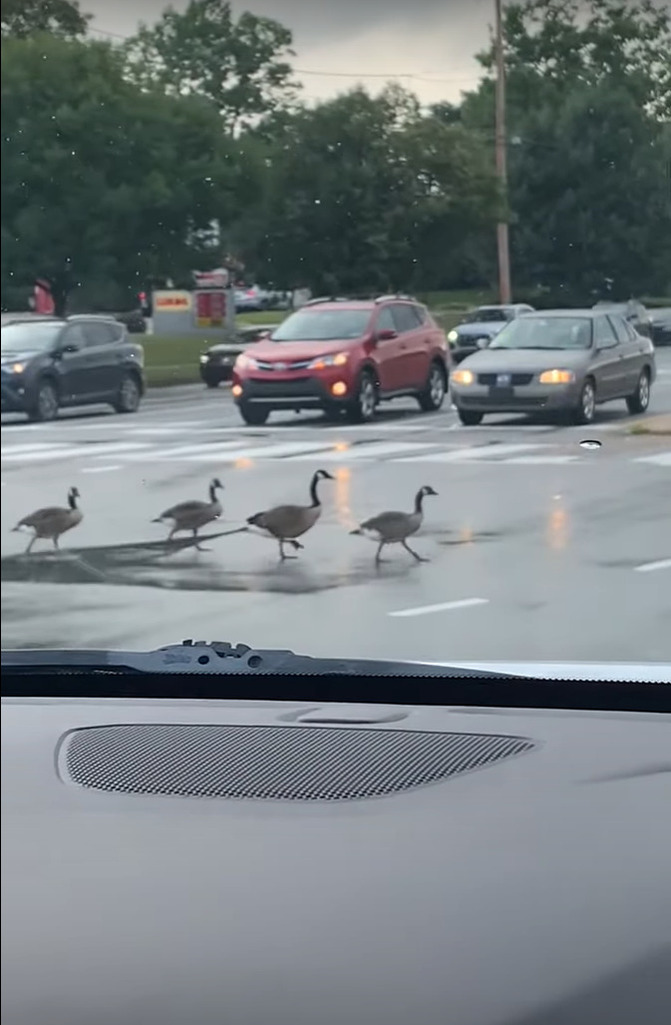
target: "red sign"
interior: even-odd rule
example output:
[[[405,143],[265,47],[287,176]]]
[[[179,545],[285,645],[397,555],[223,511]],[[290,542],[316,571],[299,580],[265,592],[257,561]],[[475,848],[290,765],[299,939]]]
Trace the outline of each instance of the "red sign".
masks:
[[[208,327],[221,326],[225,323],[226,309],[226,297],[224,291],[197,291],[195,295],[196,305],[196,319],[198,327]]]

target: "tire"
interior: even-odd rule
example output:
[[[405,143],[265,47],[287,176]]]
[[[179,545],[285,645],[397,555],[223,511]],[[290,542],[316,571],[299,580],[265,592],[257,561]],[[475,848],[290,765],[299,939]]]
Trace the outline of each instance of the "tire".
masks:
[[[458,408],[457,410],[460,421],[465,426],[477,426],[482,422],[484,413]]]
[[[53,420],[58,416],[59,404],[58,393],[54,384],[48,380],[44,380],[38,383],[34,398],[31,403],[28,415],[31,420],[42,422]]]
[[[646,412],[648,408],[650,400],[650,374],[648,369],[644,368],[639,376],[636,389],[634,393],[626,398],[627,407],[630,414],[641,414]]]
[[[421,410],[425,412],[434,412],[439,410],[442,406],[445,399],[447,388],[447,376],[445,370],[438,361],[434,361],[431,365],[426,385],[422,392],[417,397]]]
[[[219,385],[221,383],[219,378],[207,375],[203,375],[202,379],[205,385],[209,389],[216,389]]]
[[[573,410],[571,418],[574,424],[583,425],[593,423],[596,404],[596,395],[594,381],[589,377],[583,384],[577,406]]]
[[[247,425],[254,426],[259,426],[265,424],[269,416],[270,410],[263,406],[253,405],[248,403],[240,402],[239,408],[242,418]]]
[[[127,373],[122,377],[116,397],[112,405],[116,412],[120,414],[127,414],[136,412],[139,407],[141,398],[141,388],[136,376],[131,373]]]
[[[347,418],[354,423],[363,423],[371,421],[374,417],[377,403],[377,399],[375,383],[373,376],[368,370],[364,370],[360,376],[356,392],[347,409]]]

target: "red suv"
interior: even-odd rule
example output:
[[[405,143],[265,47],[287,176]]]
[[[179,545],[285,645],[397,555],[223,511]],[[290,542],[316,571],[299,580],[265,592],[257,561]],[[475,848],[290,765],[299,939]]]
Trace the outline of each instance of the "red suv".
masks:
[[[445,335],[424,306],[406,297],[385,296],[372,300],[327,299],[314,300],[292,314],[275,330],[239,356],[234,367],[232,392],[245,422],[252,425],[264,424],[272,410],[287,409],[296,411],[319,408],[334,417],[343,412],[355,423],[371,420],[380,401],[403,396],[414,396],[423,411],[436,411],[443,405],[449,378],[449,351]]]

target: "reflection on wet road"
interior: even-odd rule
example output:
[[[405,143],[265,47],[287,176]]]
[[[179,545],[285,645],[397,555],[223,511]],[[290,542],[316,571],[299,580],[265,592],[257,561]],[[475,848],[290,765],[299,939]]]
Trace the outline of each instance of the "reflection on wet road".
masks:
[[[321,654],[469,661],[488,659],[671,660],[671,558],[671,438],[630,437],[619,432],[620,413],[605,417],[586,434],[575,428],[513,423],[471,430],[457,427],[452,411],[421,417],[411,405],[369,426],[325,425],[310,418],[250,431],[239,426],[227,396],[180,390],[172,405],[163,396],[134,417],[75,417],[49,425],[14,427],[3,432],[2,512],[9,525],[40,506],[64,503],[68,486],[78,487],[85,519],[56,553],[47,541],[38,541],[29,555],[23,554],[28,537],[2,533],[2,613],[4,646],[62,645],[146,648],[194,635]],[[279,563],[276,542],[241,529],[250,513],[279,503],[304,502],[311,474],[323,463],[335,480],[323,482],[323,514],[294,561]],[[414,495],[425,484],[437,490],[415,543],[430,562],[419,565],[401,547],[390,549],[382,566],[374,566],[375,544],[348,534],[359,522],[385,509],[411,509]],[[207,551],[197,551],[190,537],[166,543],[164,527],[150,524],[158,509],[202,493],[216,474],[224,482],[222,519],[201,539]],[[671,376],[657,401],[671,406]]]

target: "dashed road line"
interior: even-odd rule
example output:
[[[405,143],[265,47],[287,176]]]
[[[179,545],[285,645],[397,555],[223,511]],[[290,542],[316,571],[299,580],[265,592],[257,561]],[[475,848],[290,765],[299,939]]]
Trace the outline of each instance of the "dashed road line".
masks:
[[[634,568],[636,572],[647,573],[671,568],[671,558],[665,559],[639,565]]]
[[[446,611],[486,604],[490,603],[488,598],[467,598],[457,600],[417,607],[394,611],[388,613],[389,616],[397,618],[407,618]]]

